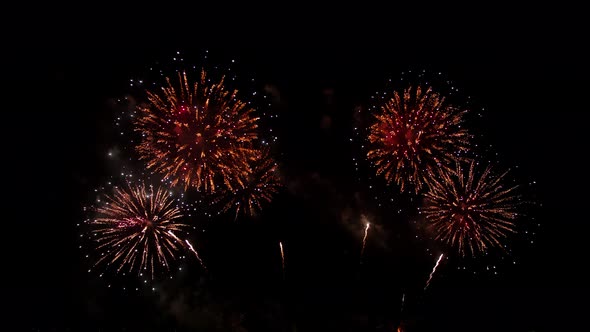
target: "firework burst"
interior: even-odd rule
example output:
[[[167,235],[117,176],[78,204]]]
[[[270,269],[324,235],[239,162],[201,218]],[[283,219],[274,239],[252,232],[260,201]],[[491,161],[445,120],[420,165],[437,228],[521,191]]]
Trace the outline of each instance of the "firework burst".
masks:
[[[394,182],[399,185],[402,191],[410,185],[415,192],[420,192],[429,181],[434,169],[448,166],[457,154],[468,150],[469,133],[462,126],[465,110],[447,104],[444,97],[434,92],[429,88],[424,90],[422,87],[410,88],[404,90],[402,95],[395,90],[393,97],[380,106],[380,110],[375,116],[375,120],[369,129],[369,140],[371,147],[367,155],[368,159],[374,164],[378,175],[383,175],[388,184]]]
[[[505,187],[502,182],[508,171],[496,176],[489,165],[479,176],[476,172],[475,162],[472,161],[466,169],[461,167],[462,163],[457,161],[455,170],[439,172],[439,178],[433,179],[429,190],[425,195],[425,205],[421,212],[425,217],[429,227],[434,231],[436,239],[456,248],[463,256],[467,252],[474,254],[479,251],[483,252],[492,247],[502,248],[502,242],[508,235],[516,231],[514,222],[518,215],[516,211],[519,197],[515,193],[517,186]]]
[[[91,239],[95,245],[96,253],[98,257],[93,266],[105,265],[115,267],[117,272],[131,272],[135,270],[140,274],[149,274],[153,279],[155,270],[161,268],[170,270],[170,261],[174,260],[178,251],[187,247],[177,235],[184,235],[188,226],[179,222],[183,215],[175,200],[168,191],[161,187],[156,189],[143,183],[136,185],[128,183],[123,188],[115,187],[113,194],[97,199],[97,206],[89,208],[96,216],[86,221],[92,229],[89,234]]]
[[[237,90],[231,92],[224,86],[224,77],[216,84],[209,83],[206,73],[201,71],[200,81],[192,83],[184,72],[179,74],[176,80],[166,78],[166,83],[159,91],[147,91],[148,103],[138,107],[134,122],[134,130],[141,133],[141,142],[136,147],[141,159],[146,160],[148,169],[161,175],[173,185],[182,185],[185,189],[192,187],[205,192],[215,192],[220,184],[231,190],[242,187],[250,172],[250,161],[256,157],[256,150],[252,148],[253,141],[257,139],[258,118],[254,116],[254,109],[244,102],[238,99]]]
[[[278,165],[270,155],[269,148],[264,148],[258,152],[256,157],[251,164],[251,171],[243,186],[234,190],[222,194],[220,199],[215,200],[217,201],[227,200],[221,211],[225,212],[235,209],[235,219],[241,213],[251,216],[254,216],[262,210],[262,204],[271,202],[274,195],[278,192],[281,185],[280,178],[277,171]]]

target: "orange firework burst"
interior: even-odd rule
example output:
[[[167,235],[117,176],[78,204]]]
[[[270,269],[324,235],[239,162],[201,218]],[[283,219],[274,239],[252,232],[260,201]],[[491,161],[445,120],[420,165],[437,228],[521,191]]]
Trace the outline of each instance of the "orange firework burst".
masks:
[[[518,196],[514,194],[517,186],[506,187],[501,183],[507,172],[497,175],[493,174],[492,169],[489,165],[479,177],[475,170],[475,163],[471,162],[467,170],[462,169],[460,162],[456,162],[457,167],[450,171],[440,171],[440,179],[433,179],[429,190],[425,195],[425,206],[421,211],[429,225],[436,234],[435,238],[457,248],[461,254],[465,255],[466,250],[473,254],[477,251],[484,251],[491,247],[502,247],[502,241],[510,233],[515,233],[515,221],[517,214]]]
[[[269,203],[278,191],[281,185],[279,176],[277,170],[278,166],[273,158],[269,156],[269,148],[263,148],[257,155],[255,160],[251,164],[251,171],[243,186],[225,194],[220,200],[227,199],[227,203],[223,206],[222,211],[226,212],[234,208],[236,209],[235,216],[237,218],[240,212],[252,216],[256,215],[262,208],[262,202]]]
[[[168,191],[163,188],[148,187],[144,184],[134,185],[127,183],[126,187],[120,188],[116,187],[112,196],[107,195],[102,199],[98,199],[99,206],[93,207],[92,211],[97,215],[86,222],[93,228],[89,235],[96,245],[96,253],[99,257],[94,266],[104,264],[117,267],[116,272],[136,270],[140,273],[149,272],[153,278],[155,268],[162,267],[169,271],[169,260],[176,258],[174,253],[186,246],[177,234],[183,234],[185,225],[178,222],[183,215]]]
[[[159,91],[147,91],[149,104],[138,107],[138,114],[134,121],[134,129],[142,134],[141,143],[136,147],[141,159],[147,160],[148,169],[161,174],[173,185],[182,184],[185,189],[191,187],[208,192],[215,192],[220,183],[230,189],[242,187],[250,172],[250,161],[257,155],[251,144],[258,137],[256,132],[258,118],[253,115],[254,109],[237,97],[237,90],[230,92],[224,85],[224,77],[216,84],[209,84],[205,71],[201,71],[200,82],[190,83],[185,73],[178,73],[178,80],[175,85],[170,78],[166,78],[166,85]]]
[[[469,136],[466,129],[462,128],[463,118],[466,111],[445,103],[445,98],[434,92],[430,88],[423,90],[420,86],[414,89],[410,87],[404,90],[403,95],[395,91],[393,97],[380,106],[380,112],[375,115],[375,121],[370,128],[369,137],[371,148],[367,155],[368,159],[377,167],[377,174],[383,174],[388,184],[394,182],[400,185],[402,192],[407,185],[412,185],[415,192],[419,192],[428,182],[435,168],[447,167],[454,156],[461,152],[468,150],[468,142]]]

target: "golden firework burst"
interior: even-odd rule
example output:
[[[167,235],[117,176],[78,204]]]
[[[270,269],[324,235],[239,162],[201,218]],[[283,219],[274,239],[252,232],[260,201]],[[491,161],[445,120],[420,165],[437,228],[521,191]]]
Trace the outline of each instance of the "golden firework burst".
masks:
[[[519,198],[516,194],[517,186],[506,186],[502,183],[508,171],[499,175],[495,175],[490,165],[481,174],[477,174],[475,162],[468,164],[456,161],[456,169],[450,171],[446,170],[438,172],[439,176],[431,181],[430,189],[425,195],[425,205],[421,212],[425,217],[429,228],[433,230],[436,239],[456,248],[463,256],[467,252],[471,253],[482,252],[491,247],[502,247],[502,241],[511,233],[515,233],[515,220],[518,216],[517,209]]]
[[[116,266],[116,272],[126,271],[130,272],[135,270],[139,273],[150,274],[153,278],[155,269],[162,268],[169,270],[169,261],[176,257],[175,253],[186,246],[179,237],[185,234],[185,227],[189,226],[178,222],[183,215],[174,198],[170,195],[169,191],[161,187],[155,189],[142,183],[135,185],[128,183],[123,187],[115,187],[112,195],[107,195],[97,200],[97,205],[90,209],[95,216],[87,221],[92,230],[88,233],[95,246],[94,254],[98,257],[94,264],[95,267],[104,264],[108,266]]]

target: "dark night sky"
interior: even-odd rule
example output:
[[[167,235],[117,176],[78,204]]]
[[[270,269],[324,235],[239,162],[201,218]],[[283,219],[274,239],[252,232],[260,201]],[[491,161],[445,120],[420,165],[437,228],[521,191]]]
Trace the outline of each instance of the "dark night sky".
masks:
[[[568,330],[585,322],[590,293],[586,273],[588,228],[584,211],[586,180],[585,105],[587,66],[580,22],[570,11],[549,8],[476,11],[468,15],[420,12],[406,7],[386,16],[380,10],[310,13],[285,9],[269,15],[208,15],[209,9],[195,16],[171,10],[140,12],[103,9],[72,16],[61,14],[31,20],[38,28],[33,36],[13,38],[23,70],[16,81],[19,88],[15,118],[8,126],[10,162],[23,176],[9,179],[18,214],[5,222],[11,276],[5,283],[6,305],[19,327],[46,330],[109,328],[114,330],[196,328],[200,316],[230,322],[245,311],[243,325],[250,331],[281,331],[296,324],[298,331],[384,331],[398,321],[400,287],[414,289],[405,320],[413,322],[414,330],[519,331]],[[282,97],[280,135],[287,169],[311,199],[289,194],[281,195],[260,221],[207,224],[208,236],[202,240],[203,253],[215,276],[198,280],[201,273],[193,266],[169,294],[187,293],[184,304],[174,307],[173,300],[151,295],[125,295],[107,290],[88,275],[78,247],[76,223],[82,218],[81,208],[94,184],[100,183],[109,170],[105,157],[112,114],[107,101],[125,93],[126,82],[153,61],[168,57],[177,50],[196,53],[207,47],[220,61],[235,58],[261,82],[275,85]],[[544,206],[535,214],[542,225],[533,245],[524,250],[519,265],[496,279],[456,278],[441,271],[441,279],[426,296],[419,292],[431,265],[412,261],[412,252],[400,254],[394,250],[418,250],[410,244],[392,245],[395,232],[409,235],[408,227],[384,224],[386,249],[370,241],[365,265],[358,267],[358,234],[349,231],[332,212],[345,207],[355,189],[348,141],[353,108],[363,103],[386,79],[412,67],[443,72],[487,109],[479,128],[507,164],[519,166],[520,181],[537,180],[536,197]],[[282,283],[276,241],[288,242],[289,280]],[[330,132],[320,130],[322,116],[329,115],[334,121]],[[326,103],[325,90],[333,89],[333,104]]]

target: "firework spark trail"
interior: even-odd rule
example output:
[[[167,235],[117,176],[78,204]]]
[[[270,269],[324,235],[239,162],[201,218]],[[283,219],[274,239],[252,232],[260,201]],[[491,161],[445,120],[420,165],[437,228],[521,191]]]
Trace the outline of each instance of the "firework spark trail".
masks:
[[[429,285],[430,281],[431,281],[434,274],[438,266],[444,255],[445,254],[441,254],[436,262],[436,263],[428,279],[424,288],[425,291]]]
[[[177,241],[181,244],[182,244],[182,240],[181,240],[170,230],[167,232]]]
[[[209,270],[207,268],[200,257],[198,253],[193,247],[191,243],[187,240],[185,240],[185,241],[189,248],[189,250],[193,252],[203,268],[207,271]]]
[[[366,225],[364,234],[360,256],[361,264],[364,253],[366,245],[366,240],[368,235],[368,231],[370,227],[370,222],[366,221]],[[362,219],[366,220],[366,217],[362,215]]]
[[[281,241],[279,241],[280,251],[281,253],[282,265],[283,279],[285,276],[285,261],[283,245]]]

